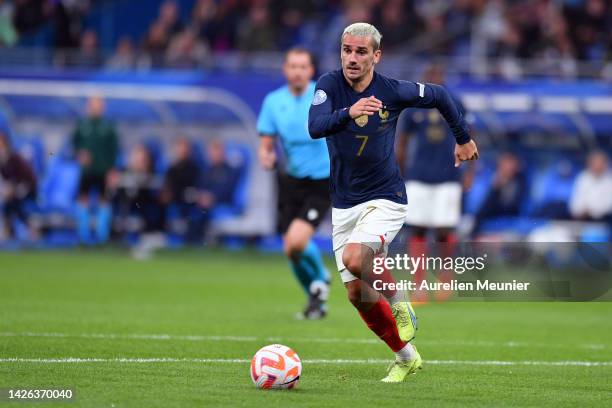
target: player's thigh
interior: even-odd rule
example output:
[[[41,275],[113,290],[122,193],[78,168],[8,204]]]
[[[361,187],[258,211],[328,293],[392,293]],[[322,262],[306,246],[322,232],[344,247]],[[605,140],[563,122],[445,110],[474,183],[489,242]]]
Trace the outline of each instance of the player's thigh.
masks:
[[[402,227],[406,218],[407,209],[406,205],[393,202],[388,200],[381,199],[367,202],[348,240],[348,243],[357,243],[365,245],[372,249],[375,255],[385,255],[389,244],[393,240]]]
[[[454,182],[448,182],[446,183],[442,183],[435,186],[434,195],[432,202],[432,227],[439,228],[453,228],[457,226],[460,220],[461,212],[461,208],[462,188],[460,183]]]
[[[416,181],[406,181],[406,187],[408,202],[405,222],[409,225],[423,227],[427,228],[432,226],[431,211],[431,202],[434,196],[433,185]]]
[[[360,215],[362,205],[344,209],[332,208],[332,233],[333,249],[338,270],[341,272],[341,277],[344,283],[357,279],[348,272],[342,260],[342,256],[345,246],[348,241]]]

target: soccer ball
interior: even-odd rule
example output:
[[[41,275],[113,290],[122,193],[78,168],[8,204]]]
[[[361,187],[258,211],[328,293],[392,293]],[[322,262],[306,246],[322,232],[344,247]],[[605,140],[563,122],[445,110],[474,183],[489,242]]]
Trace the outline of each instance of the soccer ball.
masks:
[[[250,371],[252,380],[258,389],[291,389],[296,385],[300,377],[302,369],[301,360],[294,350],[286,346],[278,344],[272,344],[262,348],[252,357]]]

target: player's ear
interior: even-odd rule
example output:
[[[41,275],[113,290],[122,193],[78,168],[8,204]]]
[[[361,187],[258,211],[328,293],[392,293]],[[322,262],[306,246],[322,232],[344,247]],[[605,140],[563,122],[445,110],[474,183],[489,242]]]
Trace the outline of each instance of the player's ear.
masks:
[[[374,64],[377,64],[380,60],[382,52],[380,49],[374,51],[374,61],[373,59]]]

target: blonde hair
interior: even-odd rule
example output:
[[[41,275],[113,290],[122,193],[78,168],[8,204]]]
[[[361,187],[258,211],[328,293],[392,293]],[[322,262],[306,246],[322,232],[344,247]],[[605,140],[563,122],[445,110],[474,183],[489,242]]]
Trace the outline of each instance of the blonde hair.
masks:
[[[375,51],[379,49],[382,38],[382,36],[376,27],[371,24],[363,22],[358,22],[350,25],[345,28],[341,37],[342,40],[346,34],[361,37],[370,37],[371,39],[374,50]]]

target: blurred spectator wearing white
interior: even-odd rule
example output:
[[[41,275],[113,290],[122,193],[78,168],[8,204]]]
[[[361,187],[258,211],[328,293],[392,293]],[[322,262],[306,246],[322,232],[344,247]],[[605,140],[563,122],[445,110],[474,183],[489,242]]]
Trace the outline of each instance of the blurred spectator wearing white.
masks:
[[[580,220],[603,221],[612,221],[612,173],[609,168],[609,160],[606,154],[601,151],[595,151],[589,155],[586,169],[581,172],[576,181],[570,202],[570,212],[573,217]]]

